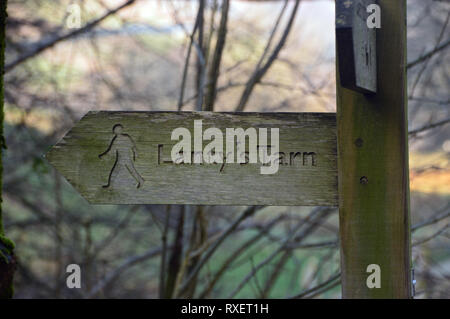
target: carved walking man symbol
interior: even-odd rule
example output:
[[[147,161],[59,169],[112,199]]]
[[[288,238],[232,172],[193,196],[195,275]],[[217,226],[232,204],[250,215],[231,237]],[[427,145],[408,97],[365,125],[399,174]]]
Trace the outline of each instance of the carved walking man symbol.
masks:
[[[108,188],[111,184],[117,177],[120,171],[126,169],[130,174],[137,182],[136,188],[140,188],[145,181],[137,171],[134,165],[137,155],[137,149],[135,144],[132,138],[128,134],[122,133],[124,127],[120,124],[114,125],[112,130],[114,134],[114,136],[107,150],[97,156],[101,159],[105,155],[112,151],[115,156],[115,161],[113,166],[110,172],[107,185],[104,185],[103,188]]]

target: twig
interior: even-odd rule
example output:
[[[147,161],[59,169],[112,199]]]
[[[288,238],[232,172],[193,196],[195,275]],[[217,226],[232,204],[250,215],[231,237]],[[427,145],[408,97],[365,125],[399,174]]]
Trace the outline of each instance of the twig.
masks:
[[[306,237],[306,235],[312,232],[318,225],[318,221],[327,216],[328,216],[331,211],[329,210],[323,210],[323,208],[318,208],[311,213],[309,217],[311,220],[311,225],[298,235],[297,233],[304,221],[300,221],[295,228],[295,229],[276,250],[256,266],[255,269],[248,273],[247,275],[231,293],[227,298],[233,298],[247,283],[256,273],[275,258],[281,252],[287,249],[289,249],[288,246],[291,241],[299,241]]]
[[[160,298],[163,298],[165,294],[165,282],[166,266],[167,244],[167,238],[169,227],[171,209],[171,205],[167,205],[166,210],[166,215],[164,229],[162,233],[161,239],[162,243],[161,264],[160,265],[160,279],[159,294]]]
[[[99,244],[95,245],[94,246],[92,255],[95,256],[97,255],[104,249],[113,242],[122,229],[126,228],[126,227],[136,213],[139,207],[140,206],[133,206],[127,213],[125,217],[119,222]]]
[[[87,295],[87,298],[91,298],[95,296],[98,292],[111,282],[117,278],[121,273],[133,266],[139,263],[149,259],[157,256],[161,253],[162,249],[161,248],[157,248],[147,251],[146,253],[128,258],[123,263],[113,270],[109,272],[106,276],[91,289]]]
[[[204,18],[205,4],[205,0],[199,0],[199,14],[198,37],[197,60],[197,97],[196,110],[201,112],[203,105],[203,99],[204,93],[203,95],[206,73],[206,59],[204,56],[205,51],[204,50]]]
[[[417,224],[412,227],[411,230],[413,232],[419,229],[436,223],[450,216],[450,209],[449,211],[438,214],[427,220]]]
[[[262,67],[256,69],[248,81],[237,107],[236,106],[236,111],[243,111],[256,84],[260,82],[263,77],[277,58],[287,39],[291,29],[301,0],[296,0],[295,4],[290,17],[287,25],[280,40],[270,56],[266,62]]]
[[[249,217],[262,208],[262,206],[251,206],[246,209],[223,233],[217,240],[208,250],[194,268],[189,274],[181,286],[177,295],[181,295],[190,283],[192,279],[196,277],[196,276],[204,265],[209,259],[226,238],[235,230],[240,223]]]
[[[181,257],[183,250],[184,244],[183,240],[184,236],[185,213],[187,206],[181,205],[180,207],[178,221],[173,247],[172,254],[169,261],[168,276],[167,276],[165,292],[165,298],[170,298],[173,296],[175,288],[177,285],[177,279],[180,272],[181,262]]]
[[[446,48],[450,45],[450,38],[443,43],[437,46],[433,49],[420,57],[417,59],[408,63],[406,67],[409,69],[414,67],[422,62],[423,62],[429,59],[435,54]]]
[[[410,97],[409,100],[415,101],[419,102],[430,103],[441,105],[446,105],[450,104],[450,100],[438,100],[425,98],[415,97]]]
[[[435,233],[432,235],[423,239],[419,240],[415,242],[414,242],[412,246],[417,246],[425,243],[439,236],[440,235],[450,227],[450,224],[447,224]]]
[[[199,298],[202,299],[207,297],[215,285],[225,272],[229,265],[236,261],[237,257],[266,235],[270,230],[273,227],[279,222],[286,217],[282,215],[269,222],[265,227],[260,230],[260,232],[245,242],[229,256],[225,262],[221,265],[219,269],[214,276],[202,293],[199,294]]]
[[[319,274],[323,269],[329,260],[330,261],[334,256],[336,251],[334,249],[330,249],[328,253],[320,258],[320,259],[316,267],[314,272],[309,276],[308,280],[304,286],[307,290],[311,286],[315,279],[318,278]]]
[[[409,135],[413,136],[421,132],[425,131],[441,126],[445,125],[449,123],[450,123],[450,118],[447,119],[426,125],[422,127],[408,132]]]
[[[255,286],[258,293],[258,295],[262,295],[263,293],[262,289],[257,276],[255,274],[254,278]],[[254,258],[252,257],[250,257],[251,268],[253,271],[255,266],[254,263]]]
[[[205,97],[205,111],[213,111],[214,107],[214,103],[216,98],[216,90],[219,74],[221,61],[225,44],[227,31],[227,24],[229,8],[229,0],[224,0],[222,4],[222,12],[220,24],[217,36],[217,39],[213,59],[210,67],[209,77],[208,75],[209,80],[208,91]]]
[[[281,22],[282,17],[283,17],[286,10],[288,4],[288,0],[285,0],[282,8],[275,23],[268,40],[265,48],[257,64],[255,69],[259,69],[261,65],[268,53],[275,35]]]
[[[181,85],[179,98],[178,103],[178,111],[181,111],[182,108],[185,103],[183,102],[188,72],[189,63],[192,50],[192,47],[195,41],[194,40],[194,36],[198,27],[199,20],[200,14],[200,8],[201,10],[200,6],[199,8],[195,22],[192,32],[189,37],[190,41],[188,47],[188,52],[187,52],[184,66]]]
[[[314,243],[300,244],[293,244],[289,245],[289,248],[296,249],[301,249],[320,248],[325,248],[336,247],[338,244],[338,240],[335,240],[331,241],[326,241]]]
[[[424,63],[419,71],[410,91],[412,91],[411,92],[410,96],[414,96],[414,93],[417,86],[420,80],[428,65],[429,59],[424,59]],[[450,20],[450,12],[449,12],[439,35],[436,42],[435,49],[439,47],[440,42],[441,42],[448,24]]]
[[[10,71],[18,65],[46,50],[52,47],[58,43],[72,38],[77,36],[90,30],[108,17],[116,13],[122,9],[129,6],[135,2],[135,0],[129,0],[114,9],[110,10],[100,17],[90,22],[83,27],[61,36],[55,38],[45,43],[41,44],[33,50],[19,57],[15,60],[5,66],[4,72],[6,73]]]
[[[311,298],[315,296],[319,293],[323,292],[323,288],[327,288],[330,289],[334,287],[340,283],[340,273],[337,273],[324,282],[318,285],[299,294],[291,297],[289,299]]]

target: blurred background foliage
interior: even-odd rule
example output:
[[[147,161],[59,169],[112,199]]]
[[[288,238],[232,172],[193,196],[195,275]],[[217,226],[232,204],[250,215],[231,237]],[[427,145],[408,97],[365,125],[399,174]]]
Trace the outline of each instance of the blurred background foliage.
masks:
[[[90,206],[42,157],[88,110],[205,110],[200,96],[210,89],[208,76],[221,35],[220,22],[226,10],[228,16],[225,46],[222,52],[213,111],[235,111],[256,70],[267,63],[278,44],[283,46],[254,88],[242,110],[264,112],[335,112],[334,1],[301,0],[292,28],[287,30],[296,1],[230,1],[228,10],[222,9],[227,0],[144,0],[136,1],[114,0],[8,0],[8,9],[5,87],[5,135],[8,148],[4,160],[4,222],[7,235],[15,241],[19,264],[15,280],[15,298],[106,298],[209,297],[340,298],[338,226],[337,209],[290,207],[208,207],[151,205],[129,206]],[[448,45],[450,6],[448,2],[425,0],[408,0],[408,57],[411,199],[413,254],[418,298],[450,298],[449,200],[450,196],[449,53]],[[82,289],[66,288],[66,265],[78,263],[82,270]],[[68,28],[74,4],[80,9],[81,26]],[[201,10],[202,22],[192,34]],[[187,81],[181,81],[187,60]],[[285,44],[281,35],[290,30]],[[191,59],[186,59],[190,47]]]

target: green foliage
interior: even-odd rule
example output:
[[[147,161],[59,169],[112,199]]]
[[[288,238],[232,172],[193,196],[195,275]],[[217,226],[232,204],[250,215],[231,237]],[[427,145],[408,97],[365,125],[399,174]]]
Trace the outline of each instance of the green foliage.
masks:
[[[15,246],[13,241],[3,235],[0,235],[0,256],[3,260],[3,262],[8,263],[10,262],[10,256],[12,256],[14,251]]]

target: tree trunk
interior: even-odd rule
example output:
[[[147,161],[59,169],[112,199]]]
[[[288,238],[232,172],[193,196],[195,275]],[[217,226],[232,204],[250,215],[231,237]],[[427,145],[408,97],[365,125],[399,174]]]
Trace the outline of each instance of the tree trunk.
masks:
[[[2,220],[2,208],[0,205],[0,298],[3,299],[12,297],[13,293],[13,285],[12,287],[14,273],[16,264],[14,253],[14,245],[11,240],[10,240],[4,236],[4,230]],[[5,142],[3,134],[4,102],[4,84],[3,80],[5,53],[5,33],[7,13],[6,12],[6,6],[7,0],[2,0],[0,4],[0,25],[1,29],[0,34],[0,68],[1,72],[0,77],[0,204],[2,200],[2,193],[1,188],[3,167],[2,169],[1,159],[3,155],[3,150],[5,146]]]

